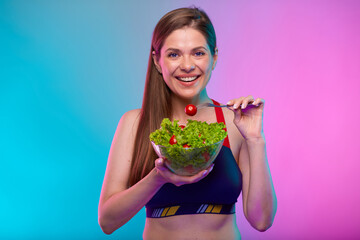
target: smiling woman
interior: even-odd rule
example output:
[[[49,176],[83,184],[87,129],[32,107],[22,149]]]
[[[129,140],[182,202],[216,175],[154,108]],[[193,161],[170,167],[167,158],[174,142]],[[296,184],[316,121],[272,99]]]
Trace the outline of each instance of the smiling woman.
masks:
[[[267,161],[264,135],[262,125],[262,118],[264,106],[264,100],[260,98],[255,99],[251,96],[233,99],[228,102],[228,108],[205,108],[189,117],[184,111],[185,106],[211,103],[220,104],[208,96],[206,89],[218,57],[215,32],[212,24],[206,13],[197,8],[180,8],[167,13],[156,25],[153,35],[142,108],[129,111],[121,118],[112,143],[99,204],[99,223],[105,234],[110,234],[128,221],[142,208],[146,207],[146,222],[143,239],[240,239],[240,234],[236,224],[235,205],[241,191],[245,215],[251,225],[260,231],[264,231],[272,225],[276,210],[276,198]],[[213,165],[193,176],[179,176],[169,170],[164,164],[164,159],[157,158],[149,140],[150,133],[157,129],[164,118],[177,119],[181,124],[188,119],[202,121],[227,123],[225,130],[229,133]]]
[[[166,39],[160,53],[160,56],[155,54],[155,51],[153,51],[154,62],[158,70],[162,75],[165,82],[172,92],[181,97],[187,99],[191,99],[196,95],[200,96],[200,92],[204,89],[208,82],[217,60],[217,51],[213,56],[211,52],[210,47],[202,33],[191,27],[185,27],[173,31]]]

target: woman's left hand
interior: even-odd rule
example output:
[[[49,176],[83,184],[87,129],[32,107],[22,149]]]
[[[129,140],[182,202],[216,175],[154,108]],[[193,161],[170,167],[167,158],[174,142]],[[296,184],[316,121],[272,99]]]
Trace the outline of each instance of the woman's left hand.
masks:
[[[247,97],[242,97],[228,101],[227,106],[228,104],[230,109],[234,112],[234,119],[233,121],[242,135],[246,140],[251,139],[258,139],[263,137],[263,117],[264,103],[265,103],[264,99],[259,98],[255,99],[250,95]]]

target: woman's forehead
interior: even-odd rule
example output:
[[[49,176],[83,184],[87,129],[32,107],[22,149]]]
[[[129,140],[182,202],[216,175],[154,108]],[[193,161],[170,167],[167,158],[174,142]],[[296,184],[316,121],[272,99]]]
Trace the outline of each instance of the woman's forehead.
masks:
[[[207,49],[209,48],[207,42],[205,38],[201,32],[193,28],[189,27],[185,27],[180,29],[175,30],[165,39],[164,44],[161,51],[165,51],[170,48],[173,49],[177,49],[186,51],[187,50],[191,50],[195,48],[203,47]]]

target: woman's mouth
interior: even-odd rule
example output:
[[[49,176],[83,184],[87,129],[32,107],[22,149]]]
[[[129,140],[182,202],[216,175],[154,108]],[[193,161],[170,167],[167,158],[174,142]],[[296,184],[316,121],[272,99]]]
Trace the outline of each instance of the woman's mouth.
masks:
[[[178,81],[187,82],[192,82],[199,78],[201,76],[199,75],[195,75],[197,76],[185,77],[176,77],[176,79],[180,80]]]

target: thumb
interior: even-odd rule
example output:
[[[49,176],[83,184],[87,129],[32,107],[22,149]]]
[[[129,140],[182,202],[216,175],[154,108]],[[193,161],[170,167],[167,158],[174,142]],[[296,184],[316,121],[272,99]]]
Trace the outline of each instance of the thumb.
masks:
[[[164,165],[164,160],[163,158],[159,158],[155,160],[155,167],[160,170],[162,171],[166,169],[166,167]]]
[[[234,116],[234,120],[237,120],[241,118],[242,114],[241,110],[240,109],[240,108],[235,109],[232,107],[228,107],[232,112],[233,110]]]

